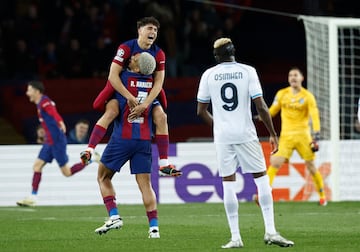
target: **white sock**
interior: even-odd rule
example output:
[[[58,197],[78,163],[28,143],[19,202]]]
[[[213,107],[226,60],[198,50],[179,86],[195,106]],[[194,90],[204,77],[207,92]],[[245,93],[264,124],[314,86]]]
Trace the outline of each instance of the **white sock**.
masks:
[[[223,184],[224,198],[224,205],[227,218],[229,226],[231,233],[231,240],[235,241],[241,238],[240,235],[239,223],[238,212],[238,200],[236,194],[236,181],[223,181],[222,184]]]
[[[274,211],[273,204],[272,189],[270,186],[269,179],[268,175],[266,175],[261,177],[254,179],[258,192],[259,204],[261,208],[265,227],[265,232],[271,234],[275,234],[276,232],[274,220]]]
[[[159,231],[159,227],[157,226],[153,226],[148,229],[150,230],[153,231],[151,230],[155,230]]]
[[[113,215],[109,217],[111,218],[109,219],[114,220],[118,219],[121,217],[118,215]]]
[[[91,156],[94,152],[94,148],[89,147],[85,150],[88,151],[91,153]]]
[[[31,194],[29,197],[30,199],[36,201],[37,199],[37,195],[35,194]]]
[[[170,165],[169,164],[169,163],[168,159],[159,159],[159,166],[161,167]]]

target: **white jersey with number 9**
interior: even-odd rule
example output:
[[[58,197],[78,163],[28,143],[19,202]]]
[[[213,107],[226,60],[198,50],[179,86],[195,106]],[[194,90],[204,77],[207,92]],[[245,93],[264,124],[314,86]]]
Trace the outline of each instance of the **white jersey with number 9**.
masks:
[[[258,139],[255,126],[252,120],[251,105],[251,100],[262,96],[263,93],[256,70],[251,66],[235,62],[224,62],[206,70],[203,74],[200,81],[197,97],[197,101],[203,103],[211,103],[214,125],[214,143],[235,144],[244,143]]]

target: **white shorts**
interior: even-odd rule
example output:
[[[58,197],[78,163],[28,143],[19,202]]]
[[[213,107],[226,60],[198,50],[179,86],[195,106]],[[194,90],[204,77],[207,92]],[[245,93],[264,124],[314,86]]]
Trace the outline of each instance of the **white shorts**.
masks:
[[[217,158],[219,170],[219,176],[224,177],[229,176],[235,173],[238,167],[241,167],[242,173],[257,173],[266,171],[266,165],[264,156],[262,148],[260,143],[256,140],[253,141],[239,144],[215,144],[217,153]]]

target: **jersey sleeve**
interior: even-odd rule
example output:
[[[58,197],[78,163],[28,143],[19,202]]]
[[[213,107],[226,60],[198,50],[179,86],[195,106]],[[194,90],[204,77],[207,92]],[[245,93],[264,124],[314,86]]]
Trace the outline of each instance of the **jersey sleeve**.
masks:
[[[210,94],[208,84],[208,79],[209,71],[205,71],[201,77],[198,90],[197,97],[197,101],[201,103],[210,103]]]
[[[272,117],[273,117],[280,111],[281,107],[281,97],[282,92],[280,91],[278,91],[275,96],[272,104],[269,109],[269,112]]]
[[[312,121],[312,125],[313,131],[317,132],[320,131],[320,125],[319,112],[318,110],[316,101],[314,96],[310,93],[308,93],[309,105],[309,113]]]
[[[62,117],[61,117],[56,108],[54,102],[53,102],[50,100],[45,100],[41,105],[42,109],[51,116],[53,117],[58,124],[62,121],[63,121]]]
[[[249,68],[249,93],[251,98],[254,99],[258,98],[263,96],[263,93],[261,85],[256,71],[253,67]]]
[[[115,57],[114,57],[112,62],[113,62],[123,67],[124,69],[124,67],[127,63],[131,56],[131,50],[127,44],[121,44],[118,48],[116,53]]]
[[[158,51],[155,56],[156,63],[156,67],[155,71],[161,71],[165,70],[165,66],[166,58],[164,51],[161,49],[159,50]]]

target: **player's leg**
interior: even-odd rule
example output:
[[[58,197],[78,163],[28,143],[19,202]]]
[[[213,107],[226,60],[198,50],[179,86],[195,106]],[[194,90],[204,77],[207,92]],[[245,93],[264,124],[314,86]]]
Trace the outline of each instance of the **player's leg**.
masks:
[[[84,164],[81,162],[77,163],[75,163],[75,164],[71,166],[67,163],[64,165],[60,166],[61,171],[62,173],[65,177],[69,177],[83,170],[87,165],[88,164]]]
[[[267,174],[269,178],[270,187],[271,186],[272,186],[274,179],[278,171],[281,167],[286,161],[287,160],[285,157],[279,156],[274,156],[274,155],[270,157],[270,165],[267,170]]]
[[[243,247],[243,243],[241,238],[238,217],[238,207],[237,190],[236,175],[235,175],[238,164],[235,153],[231,145],[217,144],[216,143],[217,161],[219,168],[219,174],[222,178],[223,191],[224,193],[223,198],[223,202],[226,215],[231,235],[230,241],[226,244],[221,246],[223,248],[238,248]]]
[[[277,173],[281,167],[291,156],[296,144],[297,139],[293,140],[293,136],[281,136],[279,140],[279,142],[278,151],[270,157],[270,165],[267,170],[267,174],[269,177],[270,186],[273,186],[272,185]]]
[[[269,178],[269,183],[272,188],[272,185],[277,173],[281,167],[286,161],[287,159],[281,156],[276,156],[279,155],[280,154],[276,153],[277,155],[272,155],[270,158],[270,164],[267,170],[267,174]],[[260,195],[256,194],[254,196],[253,194],[253,199],[256,204],[259,205],[259,196]]]
[[[104,113],[99,119],[95,125],[92,131],[89,139],[88,148],[84,151],[80,153],[80,157],[82,161],[84,164],[88,164],[90,162],[92,154],[94,154],[94,150],[96,147],[98,145],[105,135],[107,131],[107,129],[113,120],[118,116],[119,112],[119,107],[118,102],[116,99],[112,99],[106,104],[106,108]]]
[[[282,136],[279,140],[279,147],[278,151],[274,154],[270,156],[270,164],[267,170],[267,175],[269,179],[269,184],[271,188],[273,183],[273,182],[277,174],[277,173],[283,164],[288,160],[289,156],[291,156],[292,150],[293,149],[291,139]],[[252,196],[255,203],[259,206],[260,206],[259,201],[259,195],[258,193]]]
[[[327,202],[324,188],[324,184],[322,176],[319,171],[316,167],[314,162],[313,160],[311,161],[306,161],[306,165],[308,169],[311,174],[313,180],[320,198],[319,203],[319,205],[324,206],[328,205],[327,204]]]
[[[271,187],[269,183],[269,178],[265,171],[258,173],[253,173],[254,181],[256,185],[258,193],[259,206],[260,206],[262,212],[265,228],[264,242],[268,245],[274,244],[283,247],[290,247],[294,245],[293,241],[288,240],[280,235],[275,229],[274,210],[273,199],[271,191],[272,191]]]
[[[273,199],[271,191],[272,191],[269,182],[269,178],[265,171],[258,173],[253,173],[254,181],[257,187],[258,195],[258,201],[262,212],[265,228],[264,242],[268,245],[274,244],[283,247],[290,247],[294,245],[294,242],[287,239],[283,237],[276,231],[275,227],[274,214]]]
[[[158,216],[156,198],[155,192],[153,190],[151,183],[151,177],[150,173],[142,173],[140,174],[136,174],[136,180],[139,188],[141,192],[142,196],[143,203],[145,208],[148,219],[149,225],[149,238],[160,238],[159,228],[158,221]]]
[[[111,83],[108,79],[105,86],[95,99],[93,103],[93,108],[96,110],[101,111],[101,112],[105,110],[105,108],[107,101],[109,101],[113,95],[115,91],[115,90],[111,84]]]
[[[64,141],[58,141],[53,145],[51,147],[51,153],[54,158],[57,162],[63,175],[66,177],[69,177],[83,170],[87,165],[88,164],[84,164],[81,162],[77,163],[71,166],[68,163],[69,159],[67,153],[67,144],[65,138]]]
[[[24,207],[31,206],[35,206],[36,204],[37,197],[39,186],[41,180],[42,174],[42,170],[46,163],[44,160],[37,158],[34,163],[33,166],[33,171],[32,186],[32,190],[31,195],[27,197],[22,200],[16,202],[18,206],[26,206]]]
[[[155,141],[158,149],[159,155],[159,175],[164,176],[181,176],[182,172],[175,169],[174,165],[169,164],[168,158],[169,144],[169,138],[167,118],[166,114],[160,105],[154,107],[152,111],[153,115],[153,121],[155,125]]]
[[[276,231],[274,217],[274,210],[272,193],[272,189],[269,182],[269,178],[266,172],[266,164],[261,145],[258,141],[253,141],[247,143],[239,144],[234,146],[243,173],[250,173],[253,175],[254,181],[256,185],[258,194],[259,205],[261,209],[265,228],[264,240],[266,244],[274,244],[278,245],[282,247],[287,247],[295,245],[293,242],[288,240],[283,237]]]
[[[142,195],[142,198],[149,224],[148,238],[160,238],[158,219],[157,205],[156,196],[151,183],[152,157],[152,152],[151,141],[137,141],[133,143],[136,145],[136,149],[130,160],[130,168],[131,174],[135,174],[136,181],[139,189]]]
[[[240,236],[240,231],[238,221],[238,200],[236,195],[237,191],[236,175],[233,174],[229,176],[223,177],[222,182],[224,195],[223,196],[224,206],[231,234],[231,240],[226,244],[221,246],[223,248],[230,248],[243,247],[243,243]]]
[[[98,169],[98,175],[97,179],[102,197],[103,197],[103,201],[108,213],[109,217],[105,224],[95,230],[95,233],[101,234],[105,233],[111,229],[118,229],[123,226],[123,222],[119,214],[116,202],[115,194],[116,194],[111,181],[113,176],[114,176],[115,172],[109,169],[101,162]]]
[[[312,140],[310,134],[308,134],[302,138],[305,139],[299,143],[297,150],[299,154],[305,161],[306,166],[311,175],[320,198],[319,203],[319,205],[324,206],[328,205],[327,204],[324,188],[324,184],[322,176],[318,170],[317,169],[314,162],[316,154],[312,151],[310,144]]]

